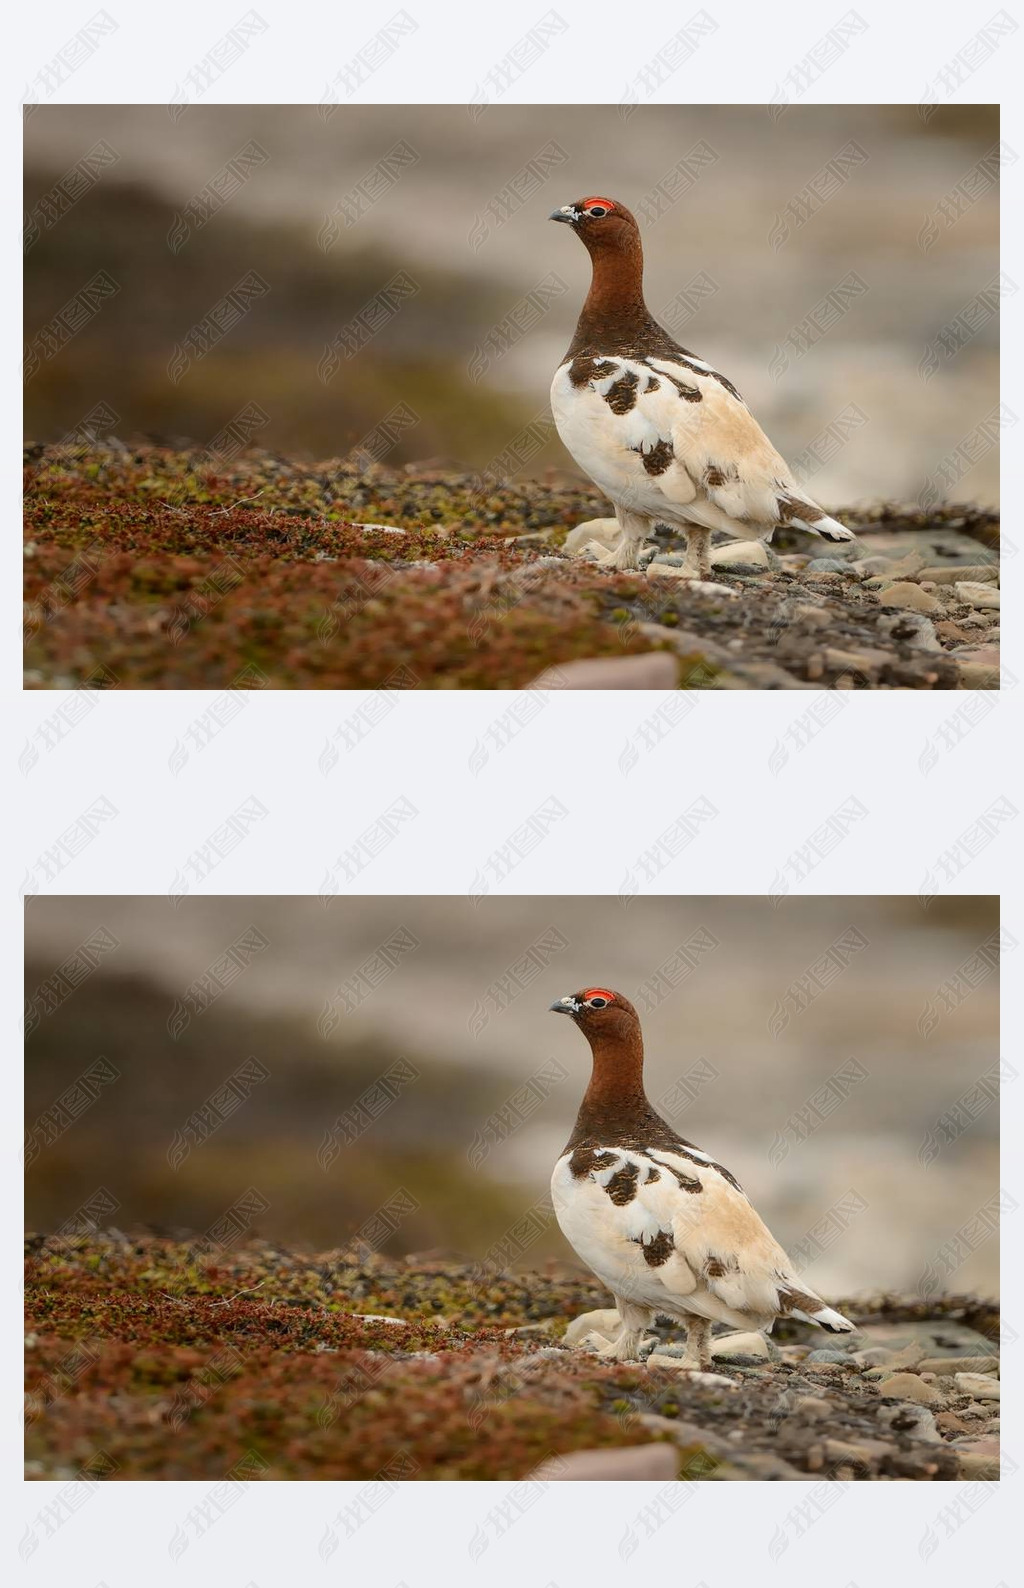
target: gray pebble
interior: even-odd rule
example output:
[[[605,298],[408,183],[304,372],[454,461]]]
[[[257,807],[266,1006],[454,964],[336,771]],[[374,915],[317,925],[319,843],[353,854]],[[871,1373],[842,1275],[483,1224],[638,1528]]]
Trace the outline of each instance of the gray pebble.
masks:
[[[889,613],[880,615],[877,624],[878,632],[897,643],[906,644],[915,649],[937,651],[942,648],[937,638],[932,620],[922,613],[909,611],[896,615]]]

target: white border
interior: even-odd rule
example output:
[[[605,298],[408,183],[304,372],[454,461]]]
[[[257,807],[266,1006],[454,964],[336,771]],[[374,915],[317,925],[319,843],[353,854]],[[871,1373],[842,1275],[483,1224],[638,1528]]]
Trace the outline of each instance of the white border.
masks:
[[[571,811],[500,887],[512,892],[616,892],[634,857],[699,795],[714,801],[721,814],[652,884],[654,891],[770,892],[777,868],[852,793],[870,812],[802,885],[806,892],[917,892],[937,859],[1000,795],[1021,802],[1009,750],[1020,743],[1020,708],[1014,691],[927,776],[916,765],[925,742],[967,697],[914,694],[860,696],[776,778],[766,768],[773,746],[815,696],[759,693],[707,698],[625,778],[617,758],[657,698],[560,696],[476,778],[467,767],[475,745],[512,696],[420,696],[403,704],[325,780],[315,765],[325,735],[359,700],[326,694],[261,697],[177,780],[165,766],[176,735],[204,708],[202,695],[118,696],[100,707],[24,780],[14,771],[15,808],[5,847],[4,961],[9,1029],[16,1023],[17,891],[40,856],[96,795],[106,794],[122,812],[59,876],[59,892],[167,891],[176,866],[245,796],[258,794],[270,814],[211,876],[208,891],[317,892],[325,864],[402,792],[422,811],[414,826],[379,854],[352,890],[465,892],[473,871],[551,793]],[[175,1528],[207,1484],[104,1486],[25,1563],[31,1584],[194,1581],[264,1588],[304,1578],[397,1584],[574,1584],[593,1575],[654,1567],[688,1583],[717,1584],[782,1571],[788,1581],[995,1583],[1006,1571],[1015,1477],[986,1488],[981,1516],[964,1509],[962,1486],[872,1484],[849,1489],[798,1538],[790,1513],[813,1498],[813,1485],[699,1485],[673,1519],[649,1534],[638,1513],[654,1498],[647,1486],[562,1487],[530,1509],[474,1563],[468,1544],[508,1485],[407,1485],[323,1566],[316,1547],[347,1486],[278,1485],[244,1501],[173,1565],[167,1549]],[[604,0],[558,0],[570,31],[510,90],[506,103],[618,102],[631,75],[692,13],[659,0],[628,13]],[[804,102],[916,102],[935,72],[967,43],[989,12],[870,1],[857,7],[869,31],[807,92]],[[80,69],[53,102],[167,101],[177,82],[246,9],[182,1],[170,11],[111,1],[119,32]],[[272,27],[203,102],[318,102],[326,81],[399,7],[364,3],[356,12],[276,0],[256,7]],[[720,31],[659,96],[670,102],[767,102],[788,72],[846,7],[712,4]],[[474,8],[412,1],[420,29],[353,102],[469,102],[480,79],[547,8]],[[5,66],[9,114],[38,69],[93,15],[90,6],[65,3],[22,10]],[[1008,825],[949,886],[953,892],[1003,892],[1006,923],[1020,922],[1018,823]],[[1004,137],[1019,148],[1021,39],[1009,39],[954,98],[1006,102]],[[54,1485],[17,1486],[18,1436],[12,1371],[3,1378],[9,1554]],[[61,698],[13,691],[17,624],[4,624],[4,691],[14,755]],[[1007,185],[1004,268],[1017,276],[1020,168]],[[4,1158],[9,1228],[17,1222],[17,1125]],[[5,401],[20,356],[13,314],[5,340]],[[10,556],[20,488],[8,461],[5,478]],[[17,138],[5,167],[9,217],[17,213]],[[1005,519],[1018,523],[1019,480],[1007,469]],[[18,1363],[11,1306],[3,1310],[8,1370]],[[1018,1031],[1019,1002],[1009,989],[1006,1050]],[[792,1543],[774,1564],[768,1546],[781,1525]],[[1004,400],[1016,404],[1017,359],[1009,359]],[[627,1566],[619,1549],[628,1527],[641,1535]],[[1011,1263],[1006,1304],[1012,1318],[1020,1301]],[[1020,677],[1019,643],[1009,635],[1008,665]],[[1007,337],[1017,328],[1019,298],[1008,303]],[[14,299],[14,243],[4,253]],[[920,1545],[932,1536],[939,1545],[926,1561]],[[9,599],[20,584],[12,561]]]

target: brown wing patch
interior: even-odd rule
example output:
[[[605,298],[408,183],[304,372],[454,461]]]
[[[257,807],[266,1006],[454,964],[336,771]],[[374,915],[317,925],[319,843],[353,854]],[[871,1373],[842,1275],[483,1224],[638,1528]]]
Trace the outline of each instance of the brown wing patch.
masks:
[[[626,1206],[636,1197],[639,1172],[639,1164],[629,1161],[611,1177],[605,1185],[605,1190],[615,1206]]]
[[[640,453],[645,470],[649,475],[656,476],[660,475],[666,471],[674,460],[674,450],[671,442],[661,438],[655,446],[646,451],[641,448],[631,449]]]
[[[679,396],[689,402],[699,402],[703,400],[702,395],[698,388],[686,384],[670,373],[663,371],[658,371],[658,375],[667,380],[676,387]]]
[[[659,1230],[651,1240],[645,1241],[641,1238],[637,1241],[641,1246],[645,1261],[649,1267],[658,1267],[665,1263],[672,1254],[675,1248],[674,1237],[670,1231]]]
[[[623,415],[631,411],[636,403],[639,377],[634,370],[627,370],[619,378],[614,381],[605,395],[605,401],[615,415]]]
[[[569,1162],[570,1171],[574,1178],[582,1178],[595,1171],[603,1170],[615,1161],[616,1155],[608,1151],[595,1148],[591,1146],[582,1146],[574,1149]]]
[[[700,1193],[703,1189],[701,1181],[695,1177],[691,1177],[678,1170],[674,1166],[664,1165],[674,1177],[682,1189],[692,1194]]]
[[[688,1150],[689,1144],[670,1139],[656,1142],[660,1150],[669,1152],[693,1162],[698,1168],[713,1169],[744,1196],[742,1187],[736,1178],[720,1164],[697,1156],[693,1150]],[[686,1178],[672,1166],[666,1165],[676,1177],[685,1190],[702,1190],[700,1182],[695,1180],[689,1184],[684,1183]]]
[[[571,384],[577,388],[587,384],[591,381],[600,378],[613,366],[610,360],[586,354],[578,354],[572,361],[569,367],[569,376]]]

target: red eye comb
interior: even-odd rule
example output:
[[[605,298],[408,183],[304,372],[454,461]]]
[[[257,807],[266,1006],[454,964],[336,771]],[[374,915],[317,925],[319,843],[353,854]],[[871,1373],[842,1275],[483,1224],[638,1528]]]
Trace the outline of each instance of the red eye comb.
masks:
[[[615,209],[615,203],[608,198],[594,196],[586,198],[583,202],[583,208],[588,208],[595,205],[603,206],[610,211]]]
[[[615,994],[607,989],[595,987],[586,990],[583,995],[585,1001],[595,997],[602,997],[609,1002],[615,1001]]]

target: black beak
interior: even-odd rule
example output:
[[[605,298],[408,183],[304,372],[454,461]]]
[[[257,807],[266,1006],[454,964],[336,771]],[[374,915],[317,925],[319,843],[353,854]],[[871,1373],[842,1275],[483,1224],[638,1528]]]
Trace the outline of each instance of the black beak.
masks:
[[[549,220],[570,224],[574,224],[579,218],[579,212],[575,210],[571,205],[563,208],[557,209],[549,215]]]
[[[579,1006],[574,1000],[567,1002],[562,998],[553,1002],[549,1007],[549,1012],[555,1012],[561,1014],[573,1016],[578,1012]]]

